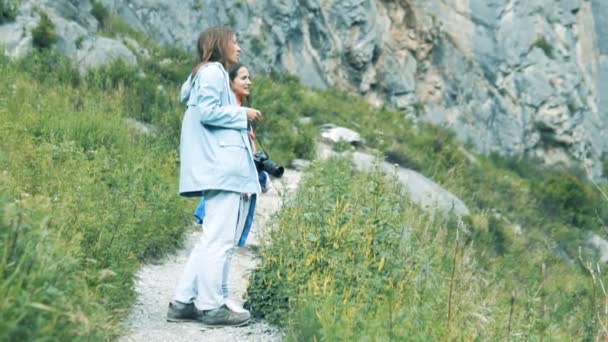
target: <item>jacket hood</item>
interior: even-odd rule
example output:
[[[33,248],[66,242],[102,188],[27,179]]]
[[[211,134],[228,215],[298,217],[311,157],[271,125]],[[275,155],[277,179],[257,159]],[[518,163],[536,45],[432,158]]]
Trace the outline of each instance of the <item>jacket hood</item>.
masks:
[[[191,93],[193,87],[193,83],[191,79],[192,77],[190,74],[183,84],[181,88],[180,96],[180,100],[183,104],[187,103],[190,97],[190,93]]]
[[[215,62],[210,62],[201,66],[194,77],[190,74],[181,87],[180,97],[180,101],[185,104],[187,104],[196,79],[200,73],[202,69],[211,66],[215,66],[219,68],[226,74],[227,74],[224,68],[221,63]]]

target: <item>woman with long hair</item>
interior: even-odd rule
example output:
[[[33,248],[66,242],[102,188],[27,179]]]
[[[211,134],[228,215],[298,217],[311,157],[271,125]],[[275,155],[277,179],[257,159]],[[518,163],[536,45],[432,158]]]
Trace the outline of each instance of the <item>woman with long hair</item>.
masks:
[[[180,140],[180,168],[179,191],[181,195],[189,197],[204,196],[206,210],[205,225],[199,241],[192,251],[168,309],[167,321],[196,321],[213,326],[236,326],[246,324],[250,318],[250,313],[243,309],[235,311],[226,305],[227,293],[227,280],[232,253],[242,232],[251,202],[251,195],[261,191],[253,158],[253,149],[249,135],[250,123],[261,119],[261,113],[256,109],[240,106],[231,90],[227,68],[238,62],[240,51],[235,34],[227,27],[211,27],[201,32],[197,45],[199,61],[182,87],[182,100],[187,106],[182,125]]]

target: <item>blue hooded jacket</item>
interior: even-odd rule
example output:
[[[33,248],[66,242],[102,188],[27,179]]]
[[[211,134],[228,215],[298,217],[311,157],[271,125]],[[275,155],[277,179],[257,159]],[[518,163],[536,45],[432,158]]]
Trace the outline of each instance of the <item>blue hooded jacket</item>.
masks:
[[[202,65],[193,78],[189,77],[182,87],[181,98],[187,107],[182,123],[180,139],[180,166],[179,191],[182,196],[197,197],[207,190],[219,190],[253,194],[261,191],[248,132],[248,124],[245,109],[237,105],[235,96],[230,88],[228,75],[220,63],[213,62]]]

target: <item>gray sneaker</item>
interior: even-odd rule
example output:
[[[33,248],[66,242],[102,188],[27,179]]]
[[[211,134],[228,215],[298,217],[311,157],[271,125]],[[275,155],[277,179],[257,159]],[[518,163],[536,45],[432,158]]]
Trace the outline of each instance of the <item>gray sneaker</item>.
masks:
[[[171,301],[169,305],[166,318],[168,322],[201,322],[202,312],[197,309],[193,303],[183,303],[176,301]]]
[[[250,311],[243,310],[243,312],[236,312],[229,309],[226,305],[222,305],[222,306],[216,309],[203,311],[202,310],[200,320],[205,326],[212,327],[239,326],[241,326],[248,324],[251,317]]]

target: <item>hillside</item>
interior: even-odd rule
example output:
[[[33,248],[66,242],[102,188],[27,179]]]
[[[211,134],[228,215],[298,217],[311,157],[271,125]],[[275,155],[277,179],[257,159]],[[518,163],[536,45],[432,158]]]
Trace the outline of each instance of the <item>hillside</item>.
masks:
[[[601,251],[589,246],[590,237],[605,238],[608,209],[607,187],[590,182],[583,167],[541,167],[539,160],[475,154],[472,146],[461,144],[453,132],[419,121],[404,120],[403,112],[371,106],[365,99],[331,88],[322,90],[306,87],[294,76],[276,72],[254,77],[256,106],[264,112],[265,119],[255,130],[273,159],[288,166],[294,158],[313,160],[320,124],[333,123],[356,130],[363,136],[366,148],[373,148],[389,161],[417,171],[430,178],[463,200],[472,213],[466,217],[437,217],[419,210],[395,181],[379,172],[355,172],[347,158],[312,164],[295,199],[278,215],[270,243],[259,251],[262,264],[251,280],[250,305],[256,314],[282,326],[290,337],[329,339],[382,336],[388,339],[593,339],[605,336],[605,277]],[[175,100],[180,83],[191,67],[191,56],[183,51],[162,49],[137,34],[129,36],[147,49],[148,57],[137,56],[137,65],[119,61],[84,72],[52,47],[39,47],[17,60],[0,55],[0,208],[0,269],[3,276],[0,282],[0,340],[108,340],[121,336],[120,325],[134,299],[132,275],[141,265],[176,250],[189,223],[193,203],[177,197],[178,140],[182,106]],[[346,152],[355,148],[347,144],[336,144],[335,149]]]

